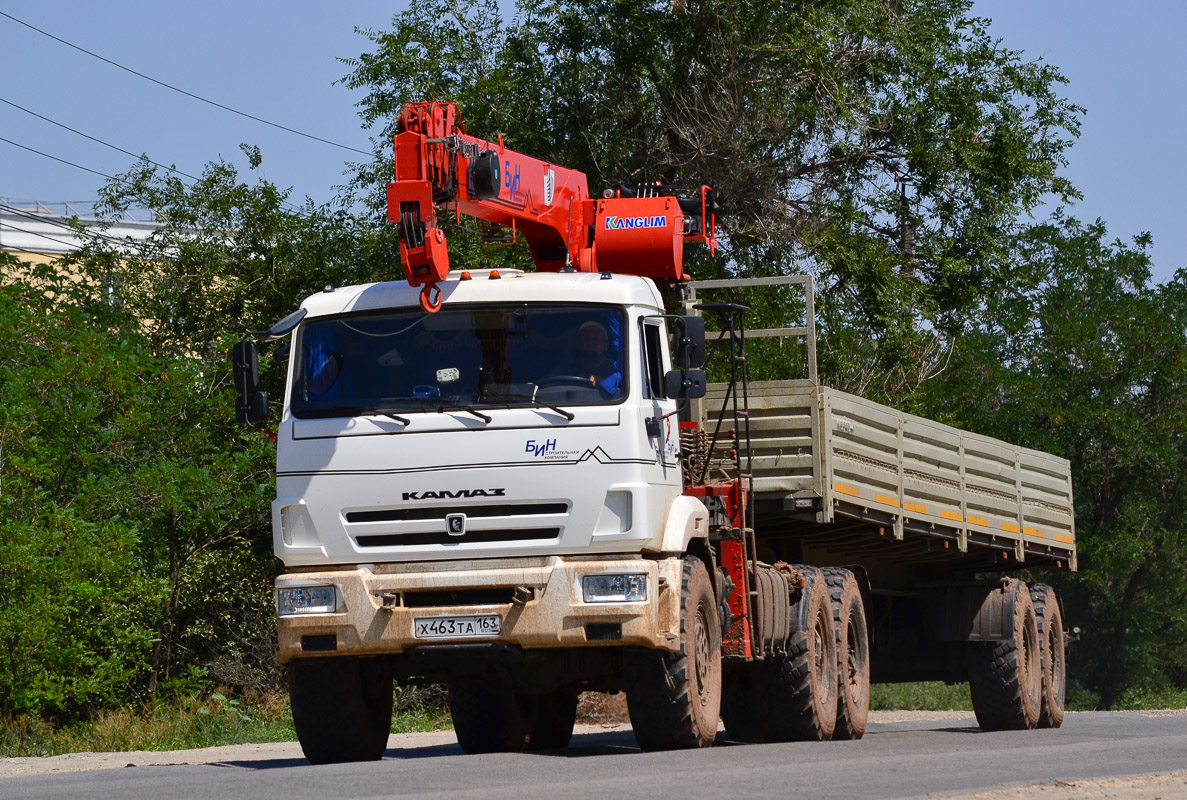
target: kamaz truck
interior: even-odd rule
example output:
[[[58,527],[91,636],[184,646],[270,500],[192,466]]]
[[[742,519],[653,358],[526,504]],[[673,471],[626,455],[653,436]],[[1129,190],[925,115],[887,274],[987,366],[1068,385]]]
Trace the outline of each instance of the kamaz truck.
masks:
[[[906,414],[822,385],[816,377],[810,278],[766,279],[804,288],[804,326],[773,331],[747,331],[744,305],[704,301],[722,282],[689,282],[680,261],[686,240],[715,247],[716,202],[709,186],[682,198],[665,186],[620,188],[590,199],[584,176],[467,135],[449,104],[406,105],[396,140],[396,179],[388,188],[390,220],[399,225],[406,281],[326,288],[258,339],[284,341],[288,371],[277,439],[277,496],[272,507],[275,552],[285,566],[275,585],[280,661],[288,670],[294,723],[305,755],[314,763],[378,759],[387,747],[394,684],[445,684],[458,741],[466,753],[566,747],[582,691],[624,692],[637,742],[647,750],[704,747],[723,735],[737,741],[856,739],[866,730],[870,681],[969,680],[978,721],[986,729],[1057,727],[1064,713],[1064,633],[1059,601],[1049,587],[1011,577],[1022,567],[1077,568],[1069,471],[1066,460]],[[537,271],[451,269],[439,214],[479,216],[491,241],[527,240]],[[754,381],[747,359],[747,337],[795,336],[808,363],[800,381]],[[234,353],[239,419],[260,426],[269,408],[258,381],[256,341],[243,341]]]

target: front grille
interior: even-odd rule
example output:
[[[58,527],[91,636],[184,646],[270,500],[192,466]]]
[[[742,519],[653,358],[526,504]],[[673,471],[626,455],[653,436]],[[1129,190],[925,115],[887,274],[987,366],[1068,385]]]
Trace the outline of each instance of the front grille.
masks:
[[[354,537],[359,547],[385,547],[439,545],[481,544],[533,540],[557,539],[560,534],[560,527],[499,530],[468,530],[462,535],[451,535],[445,532],[361,535]]]
[[[347,512],[345,519],[349,523],[396,522],[407,521],[443,520],[448,513],[465,513],[468,518],[504,517],[530,515],[563,514],[567,513],[569,507],[564,503],[525,503],[517,504],[465,505],[445,507],[421,507]]]

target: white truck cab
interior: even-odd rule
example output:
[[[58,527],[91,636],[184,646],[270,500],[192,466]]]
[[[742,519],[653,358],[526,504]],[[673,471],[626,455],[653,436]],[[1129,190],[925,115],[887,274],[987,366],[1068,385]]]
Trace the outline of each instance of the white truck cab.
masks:
[[[523,693],[529,685],[563,693],[564,718],[580,687],[616,688],[624,647],[673,652],[681,648],[680,590],[686,552],[707,536],[707,510],[699,499],[682,495],[677,400],[666,396],[671,361],[662,299],[650,279],[625,275],[503,271],[454,272],[441,285],[443,308],[429,315],[420,308],[416,288],[393,282],[326,290],[304,301],[301,323],[292,331],[286,397],[277,435],[277,496],[272,509],[275,551],[287,569],[276,581],[280,662],[291,664],[295,715],[325,720],[322,698],[342,691],[341,669],[349,670],[351,686],[368,667],[387,678],[448,682],[458,691],[481,689],[484,676]]]

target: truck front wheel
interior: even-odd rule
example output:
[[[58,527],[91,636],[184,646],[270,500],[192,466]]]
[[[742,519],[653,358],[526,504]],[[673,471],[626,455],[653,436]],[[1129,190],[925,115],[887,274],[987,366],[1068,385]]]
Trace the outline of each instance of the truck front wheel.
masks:
[[[448,684],[448,702],[457,740],[463,751],[468,754],[523,751],[536,722],[534,698],[515,693],[510,687],[466,682]]]
[[[393,708],[393,684],[391,675],[380,660],[340,657],[313,661],[295,661],[289,664],[289,688],[294,725],[303,753],[312,764],[321,764],[374,760],[382,758],[388,739]]]
[[[684,560],[682,573],[679,650],[673,653],[638,650],[628,651],[626,655],[626,684],[629,716],[639,745],[644,751],[686,749],[711,746],[715,738],[720,717],[722,683],[721,636],[719,610],[706,567],[700,559],[688,555]]]
[[[535,720],[527,745],[527,750],[549,750],[566,748],[571,740],[575,725],[578,701],[578,693],[572,690],[563,689],[540,695],[534,699],[536,706]]]

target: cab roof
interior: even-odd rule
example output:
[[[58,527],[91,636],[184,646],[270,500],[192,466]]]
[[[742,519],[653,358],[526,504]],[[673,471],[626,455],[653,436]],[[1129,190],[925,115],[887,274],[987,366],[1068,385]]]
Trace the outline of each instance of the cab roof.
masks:
[[[505,269],[501,270],[472,270],[466,280],[462,271],[451,271],[447,280],[439,283],[444,307],[455,304],[472,303],[544,302],[573,302],[644,306],[662,310],[663,302],[652,280],[638,276],[603,273],[533,273]],[[350,312],[412,307],[419,307],[420,287],[414,287],[402,280],[335,288],[331,287],[307,298],[302,305],[309,317],[329,316]]]

